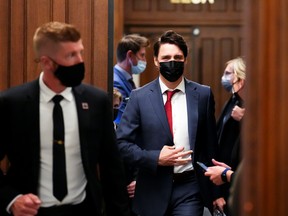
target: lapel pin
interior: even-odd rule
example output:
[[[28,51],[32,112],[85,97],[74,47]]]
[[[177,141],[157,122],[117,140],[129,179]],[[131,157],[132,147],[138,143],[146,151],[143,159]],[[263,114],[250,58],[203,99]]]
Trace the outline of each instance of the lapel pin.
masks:
[[[82,109],[89,109],[88,103],[82,103]]]

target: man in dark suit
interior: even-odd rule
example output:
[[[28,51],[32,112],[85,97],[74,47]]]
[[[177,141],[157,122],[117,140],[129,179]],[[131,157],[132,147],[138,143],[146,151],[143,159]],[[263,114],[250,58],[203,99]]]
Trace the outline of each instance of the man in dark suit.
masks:
[[[103,215],[104,210],[108,216],[120,215],[125,216],[130,215],[122,161],[116,143],[112,117],[112,105],[107,93],[94,87],[80,83],[84,77],[84,64],[82,56],[83,46],[80,33],[73,25],[57,22],[50,22],[43,25],[36,30],[33,40],[37,59],[43,70],[37,80],[7,90],[1,93],[0,100],[1,126],[0,159],[7,155],[10,165],[7,175],[0,172],[0,215],[55,216]],[[66,176],[65,191],[61,198],[55,195],[60,189],[54,191],[55,185],[52,180],[52,175],[54,171],[54,166],[61,166],[54,159],[54,149],[64,145],[64,156],[66,160],[63,173],[58,176]],[[63,111],[64,127],[64,140],[55,142],[53,138],[54,134],[52,112],[54,105],[53,99],[56,94],[62,98],[60,105]]]
[[[214,97],[210,88],[188,80],[183,77],[184,65],[187,59],[188,47],[182,36],[171,30],[164,33],[154,45],[154,62],[160,72],[159,78],[138,89],[133,90],[117,131],[117,142],[122,156],[125,162],[136,165],[139,169],[133,203],[133,210],[140,216],[168,216],[172,215],[183,216],[202,216],[204,204],[212,210],[213,194],[213,185],[208,178],[203,175],[203,170],[197,165],[197,161],[203,162],[207,165],[211,163],[211,159],[215,156],[217,143],[216,126],[214,114],[215,108]],[[169,104],[167,100],[168,91],[176,91]],[[167,103],[172,109],[172,113],[165,109]]]

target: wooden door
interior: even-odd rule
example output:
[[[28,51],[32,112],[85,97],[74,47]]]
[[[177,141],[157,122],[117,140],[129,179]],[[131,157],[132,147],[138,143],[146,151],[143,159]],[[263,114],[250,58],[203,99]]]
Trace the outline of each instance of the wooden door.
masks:
[[[222,88],[220,80],[226,65],[225,64],[227,61],[240,55],[241,55],[242,40],[241,37],[241,30],[239,26],[193,26],[189,27],[175,27],[171,28],[167,27],[131,27],[126,29],[126,33],[137,33],[150,39],[151,44],[147,51],[147,67],[144,73],[140,74],[140,85],[142,86],[156,78],[159,74],[153,62],[153,45],[164,31],[171,29],[182,35],[186,41],[189,48],[187,62],[184,73],[187,78],[200,83],[211,86],[215,97],[216,107],[216,118],[218,117],[223,105],[230,95]]]
[[[192,48],[190,52],[191,58],[190,74],[187,74],[189,78],[203,84],[211,86],[215,97],[216,107],[216,117],[218,117],[225,102],[228,98],[231,95],[225,91],[221,84],[221,78],[224,70],[226,66],[227,61],[236,57],[242,55],[243,45],[243,40],[241,36],[241,28],[238,26],[201,26],[199,27],[192,27],[192,37],[191,41],[192,45]]]

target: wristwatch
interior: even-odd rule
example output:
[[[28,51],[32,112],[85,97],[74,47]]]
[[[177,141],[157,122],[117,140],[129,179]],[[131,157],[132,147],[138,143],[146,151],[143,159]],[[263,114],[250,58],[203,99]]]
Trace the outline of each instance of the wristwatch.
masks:
[[[230,171],[230,168],[226,168],[221,174],[221,177],[222,181],[226,183],[228,180],[227,179],[227,175],[226,174],[229,169]]]

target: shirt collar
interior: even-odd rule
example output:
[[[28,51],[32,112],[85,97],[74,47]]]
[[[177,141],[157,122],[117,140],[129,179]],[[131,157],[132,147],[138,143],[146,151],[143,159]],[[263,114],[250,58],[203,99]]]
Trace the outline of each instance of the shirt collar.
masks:
[[[168,90],[173,90],[177,89],[184,93],[185,93],[185,84],[183,76],[182,79],[178,86],[174,89],[170,89],[162,82],[160,78],[159,77],[159,82],[162,94],[163,94]]]
[[[40,93],[41,93],[43,97],[42,97],[44,101],[48,103],[48,102],[52,100],[52,98],[57,94],[49,88],[43,81],[43,72],[40,73],[39,81],[40,89]],[[69,101],[72,101],[73,98],[72,89],[71,87],[66,87],[65,90],[64,90],[60,93],[64,98],[65,99]]]
[[[120,70],[121,75],[122,73],[123,75],[126,79],[127,80],[131,79],[132,77],[127,71],[122,68],[117,64],[116,63],[115,67],[119,72]]]

